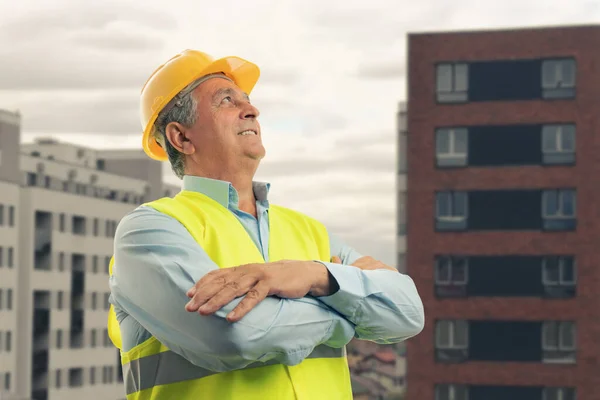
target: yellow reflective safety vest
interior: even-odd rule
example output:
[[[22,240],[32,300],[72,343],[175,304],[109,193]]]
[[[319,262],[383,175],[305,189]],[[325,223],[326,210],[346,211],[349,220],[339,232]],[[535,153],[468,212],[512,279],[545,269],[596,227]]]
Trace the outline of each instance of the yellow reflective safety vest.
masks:
[[[227,372],[215,372],[194,365],[159,342],[155,337],[151,338],[128,351],[121,351],[124,381],[128,400],[165,400],[169,399],[238,400],[345,400],[352,399],[350,377],[345,348],[337,349],[322,345],[318,346],[304,361],[294,367],[275,363],[255,363],[244,369]],[[242,225],[229,210],[205,195],[190,191],[182,191],[173,198],[164,198],[145,204],[175,218],[184,225],[192,236],[220,268],[225,268],[250,263],[265,263],[262,255]],[[270,262],[285,259],[330,261],[329,239],[325,227],[317,221],[297,212],[271,204],[269,211],[270,236],[269,249]],[[108,323],[109,336],[116,347],[121,349],[121,334],[114,310],[111,304]],[[110,261],[110,275],[113,271],[113,260]]]

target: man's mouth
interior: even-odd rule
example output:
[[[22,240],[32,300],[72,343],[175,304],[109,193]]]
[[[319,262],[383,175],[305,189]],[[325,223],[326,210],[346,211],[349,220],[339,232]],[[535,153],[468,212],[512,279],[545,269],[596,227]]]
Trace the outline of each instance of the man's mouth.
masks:
[[[248,135],[257,135],[257,132],[253,130],[246,130],[237,134],[240,135],[245,136]]]

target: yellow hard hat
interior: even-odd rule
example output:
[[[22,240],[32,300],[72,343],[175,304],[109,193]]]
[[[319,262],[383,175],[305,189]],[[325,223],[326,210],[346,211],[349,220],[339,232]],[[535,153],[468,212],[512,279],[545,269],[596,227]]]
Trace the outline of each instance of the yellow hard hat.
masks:
[[[142,146],[146,154],[155,160],[164,161],[169,160],[166,152],[155,140],[151,135],[153,125],[159,113],[180,91],[200,77],[216,73],[222,73],[231,79],[243,91],[248,94],[252,91],[261,73],[257,65],[238,57],[226,57],[215,60],[208,54],[194,50],[186,50],[173,57],[154,71],[143,87],[141,93],[140,115],[143,132]]]

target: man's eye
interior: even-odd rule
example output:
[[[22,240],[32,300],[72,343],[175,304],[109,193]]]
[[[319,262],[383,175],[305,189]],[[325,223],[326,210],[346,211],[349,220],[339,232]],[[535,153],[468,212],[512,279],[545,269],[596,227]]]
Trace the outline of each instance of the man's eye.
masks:
[[[223,98],[222,102],[228,101],[229,102],[233,101],[232,100],[231,96],[225,96],[227,97]]]

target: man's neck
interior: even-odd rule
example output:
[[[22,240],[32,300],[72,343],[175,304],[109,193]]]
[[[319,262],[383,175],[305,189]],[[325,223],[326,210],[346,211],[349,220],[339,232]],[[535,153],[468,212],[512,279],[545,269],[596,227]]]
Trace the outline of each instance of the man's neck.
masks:
[[[204,171],[185,172],[186,174],[196,176],[229,182],[231,183],[238,193],[239,203],[238,205],[239,209],[252,215],[257,216],[256,207],[256,201],[253,189],[253,183],[254,171],[241,171],[237,173],[231,173],[231,171],[226,171],[222,170],[218,171]]]

